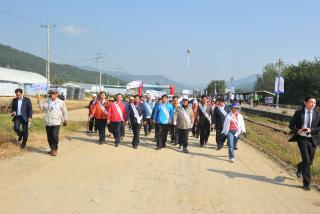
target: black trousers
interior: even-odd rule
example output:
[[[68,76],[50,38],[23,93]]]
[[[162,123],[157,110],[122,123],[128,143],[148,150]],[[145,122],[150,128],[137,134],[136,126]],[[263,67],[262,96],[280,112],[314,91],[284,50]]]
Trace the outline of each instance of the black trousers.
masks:
[[[109,133],[114,133],[112,131],[111,124],[107,124],[107,126]]]
[[[226,142],[227,136],[223,134],[222,133],[222,129],[218,128],[216,130],[216,141],[218,148],[222,148],[224,145],[225,140]]]
[[[148,135],[151,131],[153,128],[152,120],[149,118],[146,119],[146,124],[144,126],[144,131],[145,135]]]
[[[96,123],[99,134],[99,139],[100,143],[101,141],[105,141],[105,133],[106,125],[107,121],[104,119],[96,119]]]
[[[121,133],[122,135],[121,131],[122,127],[122,123],[121,121],[119,122],[112,122],[110,123],[112,132],[115,140],[115,145],[119,145],[120,141],[120,137],[122,136]]]
[[[189,131],[191,130],[187,129],[178,129],[179,139],[179,145],[184,147],[183,148],[183,149],[187,149],[188,145]]]
[[[124,137],[125,135],[125,123],[123,120],[121,123],[121,137]]]
[[[303,185],[305,186],[309,186],[311,182],[311,175],[310,166],[312,165],[314,158],[315,153],[316,151],[316,147],[313,143],[312,138],[300,137],[299,141],[298,139],[298,144],[302,160],[298,165],[298,170],[302,173],[303,181]]]
[[[208,140],[210,133],[210,124],[206,124],[204,125],[198,126],[198,127],[200,134],[200,144],[203,145],[207,143],[208,141]]]
[[[194,124],[192,128],[192,134],[195,138],[196,134],[196,125]]]
[[[23,139],[22,143],[26,143],[28,139],[28,122],[25,122],[21,116],[16,116],[14,120],[14,130],[19,137],[22,136],[23,138]],[[22,132],[20,128],[20,126],[22,128]]]
[[[89,123],[89,131],[92,132],[93,130],[93,126],[94,128],[95,133],[97,131],[97,127],[96,120],[95,118],[90,118]]]
[[[170,127],[170,124],[158,124],[158,130],[159,128],[158,132],[157,147],[160,148],[164,148],[166,145],[168,132]]]
[[[132,124],[132,128],[133,134],[134,135],[132,140],[132,144],[133,146],[137,146],[139,144],[140,140],[140,132],[142,124],[134,123],[136,124]]]
[[[57,150],[58,148],[59,138],[59,134],[60,126],[46,126],[47,139],[50,147],[52,151],[53,150]]]
[[[155,126],[155,140],[158,141],[159,135],[159,126],[157,123]]]
[[[178,131],[176,127],[177,126],[171,125],[170,127],[170,131],[171,141],[174,143],[178,143],[179,141],[178,142],[179,138]]]

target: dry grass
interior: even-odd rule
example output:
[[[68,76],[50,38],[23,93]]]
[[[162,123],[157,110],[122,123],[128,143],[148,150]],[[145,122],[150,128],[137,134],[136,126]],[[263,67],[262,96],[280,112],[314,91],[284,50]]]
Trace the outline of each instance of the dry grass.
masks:
[[[298,147],[296,143],[288,142],[289,136],[280,132],[276,132],[272,129],[266,128],[247,121],[246,123],[248,135],[248,139],[253,146],[257,147],[262,150],[266,153],[286,163],[293,167],[295,167],[301,160],[301,159]],[[317,151],[311,170],[314,177],[313,181],[318,184],[320,184],[320,153]]]
[[[27,145],[27,150],[21,150],[20,145],[17,141],[17,137],[13,130],[13,123],[11,122],[11,118],[7,115],[0,115],[0,159],[5,159],[10,158],[14,156],[21,155],[25,153],[48,148],[48,145],[46,137],[45,125],[43,120],[39,118],[34,118],[31,129],[29,131],[29,137]],[[60,135],[60,139],[61,139],[73,133],[72,132],[84,129],[86,123],[74,122],[69,122],[66,127],[61,127]]]
[[[88,107],[89,99],[87,98],[83,100],[66,100],[65,102],[67,106],[68,110],[73,110]],[[0,97],[0,113],[8,113],[10,112],[10,108],[13,97]],[[31,99],[33,108],[33,112],[34,114],[38,114],[42,111],[38,108],[37,101],[36,97],[28,97]]]

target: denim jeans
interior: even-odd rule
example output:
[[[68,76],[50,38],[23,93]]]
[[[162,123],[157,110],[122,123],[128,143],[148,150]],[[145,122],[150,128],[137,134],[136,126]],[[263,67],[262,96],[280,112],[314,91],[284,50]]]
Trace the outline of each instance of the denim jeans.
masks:
[[[227,136],[227,140],[229,145],[229,159],[235,158],[234,157],[234,150],[236,143],[237,145],[238,137],[235,137],[236,131],[229,131]]]

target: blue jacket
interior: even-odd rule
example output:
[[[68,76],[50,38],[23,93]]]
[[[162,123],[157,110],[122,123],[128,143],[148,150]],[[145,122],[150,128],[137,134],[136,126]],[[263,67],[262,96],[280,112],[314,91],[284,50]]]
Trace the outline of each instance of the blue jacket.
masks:
[[[22,117],[24,122],[27,123],[29,118],[32,118],[32,105],[30,99],[26,97],[23,97],[21,108],[21,115]],[[16,98],[14,98],[12,102],[12,112],[18,112],[18,99]]]
[[[171,124],[173,119],[174,112],[174,108],[172,104],[168,103],[165,104],[165,108],[166,108],[169,114],[169,118],[167,118],[166,113],[165,115],[163,108],[162,110],[163,103],[160,104],[156,106],[154,117],[153,120],[154,120],[159,124]]]
[[[154,102],[151,101],[150,104],[147,103],[147,101],[144,101],[144,103],[146,114],[146,118],[150,118],[152,114],[153,109],[155,106]],[[150,107],[151,111],[150,113],[149,110],[147,106],[149,105]]]

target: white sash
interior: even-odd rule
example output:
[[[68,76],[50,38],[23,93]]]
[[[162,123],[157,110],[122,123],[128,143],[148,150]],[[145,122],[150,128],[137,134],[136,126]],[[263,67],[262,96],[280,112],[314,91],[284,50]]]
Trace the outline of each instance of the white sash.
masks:
[[[114,104],[115,104],[117,111],[118,112],[120,117],[122,121],[124,121],[123,114],[123,113],[119,105],[117,105],[119,104],[115,102]]]
[[[152,110],[150,106],[150,103],[149,105],[147,101],[146,104],[148,110],[150,114],[152,114]]]
[[[199,105],[199,106],[202,112],[205,116],[211,125],[211,115],[210,117],[200,102]]]
[[[226,117],[227,113],[224,108],[223,109],[220,105],[218,108],[221,113]]]
[[[62,113],[61,109],[58,107],[58,104],[60,104],[60,101],[53,103],[51,99],[48,99],[48,108],[52,107],[50,108],[54,109],[55,109],[55,110],[59,115],[62,120],[64,119]]]
[[[160,104],[162,109],[164,112],[167,118],[166,122],[167,121],[169,121],[170,117],[169,113],[166,107],[165,108],[165,104]]]
[[[134,114],[134,116],[137,120],[138,124],[141,124],[141,119],[142,121],[143,116],[139,116],[138,112],[134,104],[132,103],[131,102],[131,106],[133,110]]]
[[[235,136],[239,136],[241,132],[241,129],[239,128],[238,121],[232,113],[231,114],[231,119],[234,123],[237,129],[237,131],[235,135]]]
[[[98,104],[101,110],[107,115],[108,115],[108,113],[104,106],[100,103],[102,102],[98,102]]]
[[[181,110],[183,114],[187,121],[190,128],[192,127],[192,124],[190,118],[188,114],[184,108],[185,107],[180,107]]]

